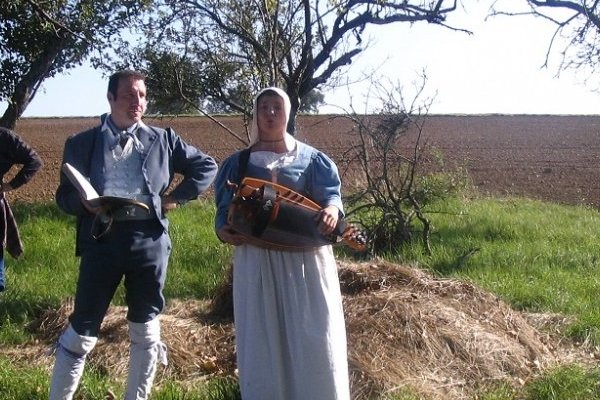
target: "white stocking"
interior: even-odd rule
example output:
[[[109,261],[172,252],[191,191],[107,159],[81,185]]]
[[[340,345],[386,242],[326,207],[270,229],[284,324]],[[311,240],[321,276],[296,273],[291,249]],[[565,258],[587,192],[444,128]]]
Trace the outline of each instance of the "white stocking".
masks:
[[[93,349],[97,341],[97,337],[78,335],[70,324],[58,340],[55,351],[55,361],[50,388],[49,400],[71,400],[77,388],[84,369],[85,362],[87,354]]]
[[[161,341],[159,320],[156,318],[146,323],[136,323],[129,321],[130,351],[130,356],[127,386],[125,400],[146,400],[149,396],[156,371],[157,363],[160,360],[162,364],[167,365],[166,354],[166,346]]]

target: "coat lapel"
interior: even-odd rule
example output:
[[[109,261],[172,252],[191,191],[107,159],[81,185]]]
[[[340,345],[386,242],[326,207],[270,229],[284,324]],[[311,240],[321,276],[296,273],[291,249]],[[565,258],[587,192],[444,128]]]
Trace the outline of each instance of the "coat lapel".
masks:
[[[138,137],[142,143],[144,147],[144,152],[145,156],[147,156],[151,147],[155,141],[157,137],[157,133],[146,125],[144,124],[139,128],[138,133]]]

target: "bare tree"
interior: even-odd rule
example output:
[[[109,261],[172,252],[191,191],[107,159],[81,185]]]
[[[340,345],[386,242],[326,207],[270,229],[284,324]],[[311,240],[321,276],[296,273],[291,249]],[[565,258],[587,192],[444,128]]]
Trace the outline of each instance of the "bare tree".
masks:
[[[293,134],[296,113],[315,90],[321,90],[335,84],[337,78],[342,76],[354,59],[368,47],[364,36],[366,27],[396,23],[430,23],[449,27],[445,21],[447,15],[456,9],[457,0],[386,0],[382,1],[362,0],[286,0],[272,1],[242,0],[233,2],[224,0],[163,0],[155,13],[146,22],[145,37],[149,38],[148,46],[140,54],[151,50],[157,52],[176,52],[180,58],[192,60],[197,67],[196,74],[202,79],[196,98],[206,98],[223,103],[229,110],[248,113],[251,97],[259,88],[274,85],[284,88],[291,99],[292,107],[289,129]],[[188,79],[182,75],[183,84]]]
[[[598,0],[524,0],[520,4],[526,4],[527,9],[519,11],[514,11],[515,1],[506,2],[498,0],[493,3],[491,16],[532,16],[546,20],[555,25],[556,29],[550,38],[544,66],[548,66],[550,56],[555,49],[560,55],[559,72],[569,69],[586,70],[594,73],[600,64],[600,12]]]

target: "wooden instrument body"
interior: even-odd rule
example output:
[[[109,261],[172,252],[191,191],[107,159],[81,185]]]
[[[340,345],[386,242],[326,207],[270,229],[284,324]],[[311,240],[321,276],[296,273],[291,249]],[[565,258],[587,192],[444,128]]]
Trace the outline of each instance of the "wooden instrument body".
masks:
[[[239,186],[230,206],[228,214],[228,224],[237,232],[245,236],[249,242],[260,247],[291,251],[300,251],[325,245],[331,245],[350,238],[347,231],[350,227],[341,218],[333,234],[325,236],[318,231],[318,218],[321,208],[318,204],[304,196],[284,186],[260,179],[246,177]],[[362,244],[345,243],[358,250],[363,250]]]

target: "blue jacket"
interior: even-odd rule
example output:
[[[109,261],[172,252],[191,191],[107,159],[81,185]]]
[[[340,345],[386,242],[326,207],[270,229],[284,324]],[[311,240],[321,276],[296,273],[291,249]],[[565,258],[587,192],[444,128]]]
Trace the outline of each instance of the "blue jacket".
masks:
[[[161,200],[174,178],[176,172],[184,177],[170,193],[174,200],[182,203],[196,198],[210,186],[217,172],[217,164],[213,159],[196,148],[188,144],[171,129],[143,126],[138,131],[138,136],[144,147],[144,159],[141,171],[151,194],[153,207],[164,229],[168,232],[168,220],[162,211]],[[92,185],[101,196],[104,192],[104,135],[101,130],[101,125],[72,136],[66,139],[63,156],[63,163],[67,162],[89,178]],[[79,248],[83,240],[89,240],[92,223],[94,216],[84,208],[77,190],[71,183],[65,174],[61,172],[59,186],[56,192],[56,201],[60,209],[69,214],[78,216],[76,253],[79,254]]]

